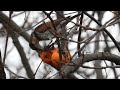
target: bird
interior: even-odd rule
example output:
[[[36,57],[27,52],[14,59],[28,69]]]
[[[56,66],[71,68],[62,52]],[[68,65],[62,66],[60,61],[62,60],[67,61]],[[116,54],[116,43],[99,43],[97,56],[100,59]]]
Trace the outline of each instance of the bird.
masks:
[[[77,14],[71,17],[72,16],[67,16],[69,17],[59,19],[53,20],[53,22],[52,24],[51,21],[46,22],[39,25],[35,28],[35,29],[31,34],[30,38],[29,45],[33,50],[40,51],[41,50],[42,52],[43,48],[39,45],[39,41],[46,40],[53,40],[51,39],[55,38],[55,34],[57,36],[62,36],[62,32],[63,28],[62,27],[66,26],[71,20],[80,15],[80,14],[81,13]],[[56,26],[56,31],[54,30],[53,25],[54,24],[55,28]]]
[[[63,49],[61,55],[62,53],[62,59],[60,63],[59,53],[59,49],[57,48],[53,48],[49,50],[44,50],[39,56],[44,62],[50,65],[56,69],[56,70],[60,70],[63,65],[67,63],[71,60],[71,56],[70,52],[65,49]]]
[[[41,47],[39,43],[39,41],[46,40],[53,40],[51,39],[55,38],[55,34],[57,36],[62,35],[62,31],[63,29],[62,27],[66,26],[71,20],[80,15],[80,13],[71,17],[69,15],[68,17],[59,19],[53,20],[53,23],[51,21],[44,23],[41,24],[36,27],[35,29],[31,34],[29,44],[32,49],[37,51],[39,56],[42,60],[43,61],[48,64],[55,68],[55,69],[60,70],[63,64],[64,64],[68,63],[71,59],[72,56],[71,55],[69,51],[67,50],[69,49],[62,48],[62,60],[60,60],[59,55],[59,49],[57,48],[51,48],[51,45],[50,47],[46,49]],[[55,28],[53,28],[53,24],[54,24]],[[56,32],[55,30],[56,28]]]

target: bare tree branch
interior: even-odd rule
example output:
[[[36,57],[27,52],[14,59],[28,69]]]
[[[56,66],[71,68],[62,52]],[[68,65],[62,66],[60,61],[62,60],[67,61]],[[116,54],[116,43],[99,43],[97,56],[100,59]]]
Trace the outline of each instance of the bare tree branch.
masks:
[[[9,24],[9,18],[1,12],[0,13],[0,21],[6,29],[9,35],[12,37],[14,45],[15,45],[21,57],[22,62],[26,70],[27,74],[29,78],[33,78],[33,73],[30,66],[28,62],[28,60],[26,56],[22,46],[20,45],[20,41],[19,43],[17,32],[16,34],[15,31],[18,32],[19,31],[23,31],[18,25],[17,27],[17,23],[16,25],[11,19]],[[21,33],[22,36],[28,41],[29,41],[29,35],[28,34],[24,32],[25,33]]]
[[[22,31],[25,31],[17,25],[13,20],[12,21],[11,19],[9,24],[9,19],[5,14],[0,11],[0,21],[4,26],[9,25],[10,30],[11,29],[18,34],[19,33],[19,34],[19,35],[23,36],[23,39],[24,37],[26,41],[29,41],[30,35],[27,33]],[[22,32],[20,33],[19,32]]]
[[[81,37],[82,27],[79,27],[78,40],[78,42],[82,41],[81,40]],[[77,44],[77,50],[79,50],[78,53],[79,58],[81,54],[81,50],[80,47],[81,47],[79,43]],[[82,25],[83,21],[83,16],[84,16],[82,11],[80,19],[80,25]]]
[[[105,29],[103,29],[105,32],[111,39],[114,43],[120,53],[120,49],[119,45],[111,34]],[[93,20],[100,26],[102,26],[102,24],[93,17],[86,12],[84,11],[82,12]]]
[[[4,70],[4,66],[2,62],[1,51],[0,49],[0,79],[6,79],[6,74]]]
[[[11,35],[11,36],[13,40],[13,42],[17,49],[21,58],[21,60],[23,64],[23,66],[24,66],[26,71],[29,78],[33,78],[34,77],[33,72],[28,62],[28,60],[22,46],[21,45],[18,39],[18,37],[14,32],[14,35]]]
[[[63,67],[59,73],[59,74],[56,75],[55,79],[61,79],[63,77],[68,77],[66,76],[73,72],[84,63],[87,62],[95,60],[107,60],[111,62],[113,62],[117,65],[120,65],[120,56],[114,55],[116,54],[111,54],[108,52],[100,52],[96,53],[90,54],[81,55],[81,57],[69,63],[67,63],[69,64],[64,66]],[[75,64],[73,65],[69,65],[70,64]]]
[[[12,71],[6,66],[8,65],[5,65],[5,68],[11,73],[18,78],[28,79],[28,78],[21,76],[18,75]]]

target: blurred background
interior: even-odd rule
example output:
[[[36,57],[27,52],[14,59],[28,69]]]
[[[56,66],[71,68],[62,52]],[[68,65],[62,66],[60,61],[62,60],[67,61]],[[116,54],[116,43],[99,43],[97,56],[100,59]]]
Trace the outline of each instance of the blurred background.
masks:
[[[53,78],[58,71],[49,65],[42,62],[42,64],[41,59],[38,55],[38,53],[30,48],[28,41],[27,42],[23,36],[18,35],[18,39],[27,59],[27,61],[33,73],[36,73],[35,75],[35,79],[40,79],[44,78],[46,79],[50,77]],[[14,45],[13,40],[10,36],[8,39],[8,45],[6,55],[5,66],[6,64],[7,68],[5,68],[6,78],[9,79],[18,79],[27,78],[29,77],[22,60],[20,54],[16,48],[15,43]],[[48,20],[50,19],[46,18],[45,20],[46,16],[42,11],[16,11],[18,12],[13,12],[11,15],[11,19],[28,34],[31,35],[35,28],[42,23],[43,23],[43,19],[45,19],[44,22],[50,21]],[[107,34],[103,32],[99,32],[98,34],[94,36],[95,37],[89,41],[91,42],[80,44],[80,49],[82,46],[81,53],[83,54],[87,54],[99,52],[109,52],[116,55],[120,55],[118,50],[111,39],[109,38]],[[119,79],[120,74],[119,69],[120,71],[120,68],[98,68],[100,69],[95,68],[91,68],[79,67],[74,73],[75,76],[79,79]],[[107,31],[111,34],[118,43],[120,42],[119,35],[120,37],[120,25],[119,21],[115,22],[116,20],[120,20],[119,19],[113,19],[114,21],[111,25],[109,21],[109,20],[118,15],[119,17],[119,12],[111,11],[86,11],[103,25],[108,25],[110,26],[106,27]],[[87,27],[89,27],[94,30],[85,29],[84,27],[81,31],[81,41],[84,41],[88,39],[96,33],[98,31],[94,31],[95,28],[96,30],[101,27],[100,26],[94,22],[94,21],[84,14],[83,15],[82,26]],[[69,39],[77,42],[78,40],[79,30],[79,26],[74,29],[75,25],[71,22],[67,24],[66,28],[69,33]],[[84,63],[84,66],[93,67],[101,67],[112,66],[116,65],[112,62],[104,60],[96,60],[98,61],[93,61]],[[1,23],[0,24],[0,48],[2,56],[3,59],[4,55],[6,39],[7,34],[5,29]],[[69,41],[68,44],[68,48],[71,54],[73,55],[76,53],[77,49],[77,43]],[[80,12],[76,11],[62,11],[65,17],[69,16],[73,16]],[[40,45],[44,47],[46,45],[51,41],[39,41]],[[80,17],[73,19],[72,21],[79,24],[80,22]],[[53,11],[51,15],[52,19],[57,19],[56,13]],[[5,15],[9,17],[10,13],[9,11],[2,11]],[[76,54],[73,58],[74,61],[77,57],[78,59],[78,54]],[[41,63],[40,68],[38,68],[40,62]],[[46,11],[49,12],[51,11]],[[36,72],[37,69],[37,73]]]

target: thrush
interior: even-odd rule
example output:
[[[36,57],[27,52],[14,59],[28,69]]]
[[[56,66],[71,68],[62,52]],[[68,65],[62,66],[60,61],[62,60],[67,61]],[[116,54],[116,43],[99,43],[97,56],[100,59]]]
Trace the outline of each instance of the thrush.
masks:
[[[39,41],[46,40],[52,40],[52,39],[56,37],[54,36],[58,36],[62,35],[62,32],[63,28],[61,27],[65,27],[71,20],[80,15],[81,14],[78,14],[71,17],[69,15],[68,17],[59,19],[53,20],[53,22],[52,24],[51,21],[41,24],[35,28],[35,29],[32,33],[30,37],[30,42],[29,43],[30,47],[34,50],[42,50],[42,48],[39,44]],[[57,28],[53,28],[53,25],[54,23],[54,26]]]

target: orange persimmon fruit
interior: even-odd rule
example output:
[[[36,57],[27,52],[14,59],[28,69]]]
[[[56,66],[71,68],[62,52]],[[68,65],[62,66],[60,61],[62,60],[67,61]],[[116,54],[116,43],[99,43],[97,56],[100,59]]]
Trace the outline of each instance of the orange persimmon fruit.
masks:
[[[51,50],[47,50],[43,51],[40,55],[40,58],[46,63],[50,65],[58,70],[60,70],[61,66],[61,64],[64,64],[68,62],[71,58],[71,54],[66,50],[62,50],[62,58],[61,63],[59,57],[59,52],[58,48],[55,48]]]

